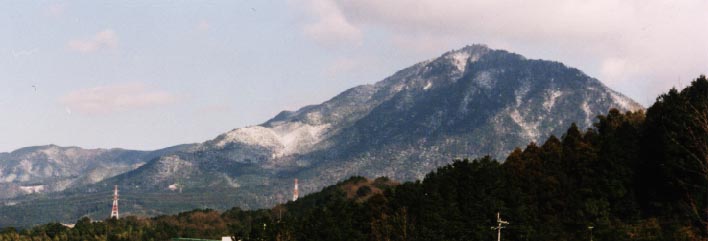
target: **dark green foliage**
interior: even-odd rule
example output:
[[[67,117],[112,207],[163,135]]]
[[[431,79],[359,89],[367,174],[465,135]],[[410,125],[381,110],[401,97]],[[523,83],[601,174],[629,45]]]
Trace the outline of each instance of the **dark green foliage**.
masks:
[[[261,210],[247,211],[236,208],[221,213],[211,210],[200,210],[146,219],[131,217],[94,223],[87,218],[79,219],[72,230],[54,222],[18,232],[13,227],[0,230],[0,240],[166,240],[176,237],[205,238],[216,239],[226,235],[245,240],[494,240],[496,233],[490,227],[494,225],[497,211],[510,223],[503,231],[502,240],[588,240],[591,226],[594,240],[706,240],[708,236],[708,100],[708,81],[702,76],[681,92],[674,90],[661,96],[647,112],[621,113],[615,109],[599,117],[593,128],[583,131],[573,124],[560,139],[552,135],[540,146],[535,143],[513,150],[502,164],[489,157],[472,160],[457,160],[430,173],[421,181],[397,184],[386,178],[378,178],[372,181],[363,177],[354,177],[292,202]]]
[[[649,183],[642,190],[645,198],[647,207],[654,209],[656,215],[676,217],[676,221],[689,219],[702,230],[703,235],[708,235],[708,172],[708,81],[705,76],[701,76],[680,92],[674,89],[660,96],[652,107],[648,109],[643,140],[643,159],[649,164],[644,167],[644,177]],[[677,217],[675,213],[679,213],[686,216]]]
[[[356,193],[357,197],[363,197],[371,193],[372,191],[372,189],[368,186],[363,186],[359,188],[358,188]]]

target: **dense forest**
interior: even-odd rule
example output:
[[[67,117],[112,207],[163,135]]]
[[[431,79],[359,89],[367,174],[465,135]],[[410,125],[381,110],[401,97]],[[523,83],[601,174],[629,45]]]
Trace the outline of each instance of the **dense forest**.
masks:
[[[430,173],[421,181],[398,184],[386,178],[371,180],[361,177],[354,177],[295,201],[268,209],[248,211],[235,208],[222,212],[211,210],[196,210],[175,215],[146,218],[131,217],[93,222],[87,218],[79,219],[73,229],[54,223],[23,230],[5,228],[0,233],[0,240],[166,240],[177,237],[218,239],[222,236],[232,236],[245,240],[490,240],[496,239],[496,212],[509,223],[502,231],[502,240],[589,240],[592,234],[593,240],[708,240],[708,80],[702,75],[681,91],[673,89],[657,98],[657,102],[645,111],[622,113],[614,109],[598,118],[593,128],[582,130],[573,124],[562,137],[552,136],[543,143],[532,143],[524,148],[517,148],[501,163],[488,157],[471,160],[457,160]]]

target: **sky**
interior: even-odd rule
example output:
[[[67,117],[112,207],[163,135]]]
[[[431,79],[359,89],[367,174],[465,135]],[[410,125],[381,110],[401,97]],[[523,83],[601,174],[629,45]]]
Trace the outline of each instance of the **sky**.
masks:
[[[472,44],[481,44],[522,54],[528,58],[554,60],[579,69],[646,106],[669,88],[686,86],[691,80],[708,71],[708,0],[667,1],[651,0],[546,0],[524,1],[502,0],[311,0],[149,1],[9,1],[0,2],[0,152],[8,152],[21,147],[51,144],[89,148],[120,148],[150,150],[185,143],[203,142],[234,128],[260,124],[282,111],[322,102],[351,87],[374,83],[408,66]]]

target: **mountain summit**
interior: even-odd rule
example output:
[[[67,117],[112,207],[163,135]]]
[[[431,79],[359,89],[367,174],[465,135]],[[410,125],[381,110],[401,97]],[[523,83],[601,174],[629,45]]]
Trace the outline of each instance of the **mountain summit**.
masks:
[[[437,58],[422,62],[402,70],[376,84],[354,87],[319,105],[307,106],[293,112],[285,111],[261,125],[235,129],[201,145],[198,151],[216,153],[221,158],[238,163],[251,164],[274,173],[286,171],[296,176],[303,175],[325,180],[330,183],[350,175],[377,176],[383,175],[402,180],[418,178],[434,168],[455,158],[487,155],[502,157],[516,147],[547,138],[551,134],[560,134],[573,123],[589,128],[595,116],[613,108],[624,111],[642,109],[640,105],[576,69],[567,67],[561,63],[539,60],[529,60],[520,55],[500,50],[494,50],[482,45],[472,45],[461,49],[448,52]]]
[[[260,125],[234,129],[198,145],[187,152],[164,156],[136,170],[106,181],[138,186],[148,189],[161,189],[179,182],[186,189],[213,186],[231,187],[248,193],[250,188],[257,189],[251,195],[262,197],[288,196],[291,178],[300,178],[302,192],[310,192],[353,175],[372,177],[385,176],[398,180],[410,180],[422,177],[426,173],[457,158],[490,155],[496,157],[507,155],[513,148],[544,139],[552,134],[559,135],[575,122],[581,127],[590,127],[595,116],[614,108],[624,111],[642,109],[640,105],[580,71],[557,62],[527,59],[520,55],[479,45],[473,45],[445,53],[440,57],[418,63],[374,84],[354,87],[321,104],[308,106],[295,111],[284,111]],[[260,207],[268,204],[241,200],[240,205],[246,207]]]
[[[156,214],[206,206],[219,209],[237,206],[248,208],[263,207],[286,201],[291,194],[292,178],[299,178],[302,193],[312,192],[353,175],[372,177],[385,176],[401,181],[421,178],[428,172],[457,158],[485,156],[503,157],[516,147],[543,140],[549,136],[562,134],[573,122],[582,127],[590,127],[596,115],[606,113],[611,107],[624,111],[643,109],[640,105],[577,69],[568,67],[558,62],[527,59],[520,55],[479,45],[472,45],[408,67],[377,83],[354,87],[321,104],[308,106],[295,111],[284,111],[262,124],[232,130],[203,143],[158,157],[135,169],[83,188],[93,190],[110,190],[114,184],[121,185],[123,198],[129,200],[133,194],[133,205],[123,209],[128,212]],[[74,210],[82,215],[98,208],[80,207],[88,210]],[[63,196],[83,195],[79,188]]]

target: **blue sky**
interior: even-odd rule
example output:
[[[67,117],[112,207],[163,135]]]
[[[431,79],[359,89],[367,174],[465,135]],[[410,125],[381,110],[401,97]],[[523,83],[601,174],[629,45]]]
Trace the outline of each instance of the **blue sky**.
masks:
[[[708,69],[708,4],[701,0],[676,2],[670,1],[533,1],[401,0],[379,1],[300,0],[266,1],[233,0],[228,1],[5,1],[0,13],[0,152],[26,146],[52,144],[67,146],[154,149],[178,144],[204,141],[233,128],[262,123],[282,110],[294,110],[305,105],[319,103],[350,87],[375,82],[402,68],[468,44],[481,43],[519,53],[528,57],[556,60],[580,69],[646,105],[668,87],[684,85]]]

